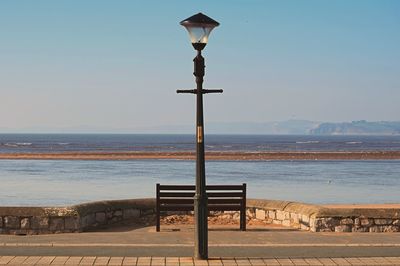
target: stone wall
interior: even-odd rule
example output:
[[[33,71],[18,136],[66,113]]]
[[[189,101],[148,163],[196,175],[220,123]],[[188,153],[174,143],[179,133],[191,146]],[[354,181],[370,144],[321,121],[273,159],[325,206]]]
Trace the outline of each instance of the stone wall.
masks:
[[[100,201],[76,205],[68,207],[51,208],[41,207],[0,207],[0,234],[41,234],[75,232],[86,231],[101,227],[106,227],[113,224],[128,222],[135,222],[147,225],[154,225],[155,213],[155,199],[133,199],[127,200]],[[277,224],[303,230],[315,232],[400,232],[400,209],[339,209],[327,208],[320,206],[295,202],[272,200],[248,200],[246,213],[248,221],[260,221],[266,224]],[[217,219],[226,219],[239,220],[238,212],[216,212],[212,215]]]
[[[132,221],[145,222],[146,218],[153,219],[155,211],[155,199],[137,199],[135,200],[124,200],[104,201],[94,202],[66,207],[53,208],[41,207],[0,207],[0,234],[15,234],[19,235],[32,234],[66,233],[87,231],[92,229],[126,221]]]
[[[295,202],[267,200],[248,200],[247,205],[247,215],[249,219],[254,219],[264,221],[268,223],[276,224],[314,232],[400,232],[400,209],[378,209],[356,208],[328,208],[316,205],[306,204]]]

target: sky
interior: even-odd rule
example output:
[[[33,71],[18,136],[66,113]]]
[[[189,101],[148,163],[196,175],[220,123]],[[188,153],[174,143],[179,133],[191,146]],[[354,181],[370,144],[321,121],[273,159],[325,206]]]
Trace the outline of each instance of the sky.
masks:
[[[224,94],[205,95],[205,121],[214,123],[282,121],[292,119],[333,122],[359,120],[380,121],[400,121],[400,0],[339,0],[331,1],[309,0],[276,1],[260,0],[190,0],[182,1],[128,0],[110,1],[93,0],[45,1],[0,1],[0,132],[59,131],[66,129],[118,132],[134,132],[140,129],[195,124],[195,96],[176,94],[176,89],[195,87],[192,60],[195,54],[187,33],[178,22],[200,11],[221,23],[213,32],[203,53],[206,61],[206,74],[204,84],[205,88],[224,88]]]

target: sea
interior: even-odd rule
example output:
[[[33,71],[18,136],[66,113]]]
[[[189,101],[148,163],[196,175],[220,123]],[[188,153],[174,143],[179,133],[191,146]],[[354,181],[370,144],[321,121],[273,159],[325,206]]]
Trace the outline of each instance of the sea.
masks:
[[[114,160],[0,160],[0,206],[62,206],[99,200],[155,197],[155,183],[170,184],[195,184],[195,161],[175,160],[138,160],[122,161]],[[400,160],[326,161],[221,161],[206,161],[206,175],[208,184],[247,184],[249,198],[290,200],[318,204],[373,203],[400,203]],[[0,134],[0,153],[40,153],[91,152],[146,151],[191,151],[195,149],[195,139],[193,135],[109,134]],[[245,152],[278,151],[400,151],[400,136],[330,136],[260,135],[205,135],[206,151],[238,151]]]

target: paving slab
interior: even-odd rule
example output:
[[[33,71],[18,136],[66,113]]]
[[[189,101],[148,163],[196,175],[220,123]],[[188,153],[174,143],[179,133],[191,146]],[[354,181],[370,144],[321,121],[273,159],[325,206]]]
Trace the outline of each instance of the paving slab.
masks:
[[[252,266],[251,265],[250,261],[246,258],[237,258],[235,259],[238,266],[250,266],[248,265]]]
[[[108,265],[113,266],[121,266],[123,262],[123,257],[114,257],[110,258],[110,259],[108,263]]]
[[[35,265],[51,265],[55,258],[55,256],[42,256],[40,259]]]
[[[29,265],[35,264],[43,257],[39,256],[30,256],[32,257],[28,257],[22,264],[22,265],[31,264]]]
[[[323,265],[318,259],[314,258],[305,258],[305,261],[309,264],[307,265],[319,266]]]
[[[318,259],[323,265],[332,266],[337,265],[332,259],[328,258],[318,258]]]
[[[53,261],[52,260],[51,265],[64,265],[69,258],[69,256],[57,256],[59,257],[55,257]]]
[[[108,263],[110,259],[110,257],[97,257],[95,261],[94,265],[108,265]]]
[[[78,257],[73,256],[69,257],[67,261],[66,260],[65,265],[79,265],[83,257],[78,256],[80,257]]]
[[[123,266],[136,266],[137,262],[137,257],[125,257],[123,262]]]
[[[303,258],[292,258],[291,260],[293,264],[297,266],[300,265],[302,266],[309,265]]]
[[[389,265],[394,264],[385,258],[383,257],[371,257],[371,259],[372,259],[377,263],[378,263],[382,265]]]
[[[225,266],[237,266],[237,264],[234,258],[221,258],[222,264]]]
[[[7,265],[22,265],[24,261],[29,257],[25,256],[16,256],[18,257],[14,257],[10,262],[9,261]]]
[[[167,257],[166,260],[166,266],[180,265],[179,264],[179,257]]]
[[[342,258],[329,258],[338,265],[345,265],[343,266],[351,265],[346,259]]]
[[[137,266],[146,266],[151,265],[151,257],[139,257],[137,261]]]
[[[263,260],[267,266],[268,265],[275,266],[280,265],[280,264],[276,259],[272,258],[264,258]]]
[[[294,265],[294,264],[291,259],[287,258],[281,258],[277,259],[281,266],[282,265]]]
[[[250,258],[249,260],[252,266],[264,266],[265,264],[265,262],[260,258]]]
[[[85,257],[81,260],[80,265],[93,265],[96,259],[96,257],[94,256],[87,256]]]

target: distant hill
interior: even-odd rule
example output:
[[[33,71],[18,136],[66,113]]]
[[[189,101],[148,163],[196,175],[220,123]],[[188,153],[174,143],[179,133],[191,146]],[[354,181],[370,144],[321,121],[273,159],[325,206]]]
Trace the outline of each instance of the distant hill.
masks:
[[[259,123],[206,123],[206,129],[207,133],[224,134],[222,133],[239,134],[276,134],[299,135],[400,135],[400,122],[381,121],[375,122],[371,122],[364,120],[348,122],[331,123],[302,120],[288,120],[286,121]]]
[[[362,120],[360,121],[347,122],[339,123],[321,123],[316,127],[310,130],[310,134],[317,135],[400,135],[400,122],[390,122],[386,121],[372,122]]]

